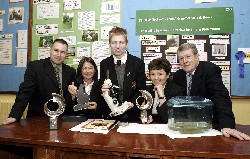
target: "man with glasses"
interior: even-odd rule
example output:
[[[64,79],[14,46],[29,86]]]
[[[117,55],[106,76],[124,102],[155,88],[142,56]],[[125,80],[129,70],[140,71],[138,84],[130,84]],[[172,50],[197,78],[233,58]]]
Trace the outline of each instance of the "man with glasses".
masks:
[[[249,136],[236,130],[235,127],[235,120],[234,115],[232,111],[232,103],[230,99],[229,93],[222,80],[221,71],[220,67],[210,62],[204,61],[199,61],[199,56],[198,51],[195,45],[191,43],[184,43],[178,48],[177,53],[180,65],[182,69],[179,70],[174,73],[173,78],[174,82],[185,90],[185,95],[196,96],[204,97],[213,101],[214,103],[214,108],[213,123],[218,124],[219,128],[224,136],[228,137],[233,136],[241,140],[250,140]]]

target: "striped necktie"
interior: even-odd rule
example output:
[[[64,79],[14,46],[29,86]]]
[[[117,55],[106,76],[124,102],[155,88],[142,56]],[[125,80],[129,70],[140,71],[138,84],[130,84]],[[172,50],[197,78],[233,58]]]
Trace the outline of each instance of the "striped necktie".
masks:
[[[62,86],[59,74],[59,71],[57,66],[54,66],[54,69],[59,86],[60,94],[62,97],[63,95],[63,93]]]
[[[187,96],[190,96],[191,87],[192,83],[192,75],[193,77],[192,73],[188,73],[186,77],[187,79]]]

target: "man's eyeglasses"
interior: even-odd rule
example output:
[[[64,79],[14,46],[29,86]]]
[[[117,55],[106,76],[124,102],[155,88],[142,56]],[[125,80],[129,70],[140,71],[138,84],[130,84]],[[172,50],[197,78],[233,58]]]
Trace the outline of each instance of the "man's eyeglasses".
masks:
[[[187,56],[179,57],[178,58],[179,61],[183,61],[184,59],[188,60],[192,58],[193,55],[185,55]]]

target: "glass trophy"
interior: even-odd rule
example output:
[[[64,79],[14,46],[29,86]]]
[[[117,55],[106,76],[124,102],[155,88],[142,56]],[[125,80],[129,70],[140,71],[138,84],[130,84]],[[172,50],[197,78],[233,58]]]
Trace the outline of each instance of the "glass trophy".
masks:
[[[85,91],[85,86],[86,85],[82,84],[78,87],[80,88],[77,90],[77,96],[76,94],[77,100],[77,104],[73,106],[74,111],[78,111],[84,109],[85,109],[89,106],[88,104],[89,100],[89,96]]]
[[[140,118],[142,122],[143,123],[147,123],[147,118],[148,118],[147,114],[147,110],[151,108],[153,101],[152,95],[147,91],[145,90],[141,90],[139,91],[143,94],[136,99],[136,103],[137,107],[141,110],[140,114]],[[138,101],[142,98],[144,100],[141,102]]]
[[[52,130],[54,129],[58,129],[58,120],[57,120],[59,115],[61,115],[65,110],[65,106],[66,106],[64,98],[60,95],[55,93],[52,93],[53,98],[48,101],[44,104],[44,110],[45,114],[47,114],[50,118],[50,129]],[[56,110],[51,110],[47,107],[52,106],[58,107],[57,108]]]

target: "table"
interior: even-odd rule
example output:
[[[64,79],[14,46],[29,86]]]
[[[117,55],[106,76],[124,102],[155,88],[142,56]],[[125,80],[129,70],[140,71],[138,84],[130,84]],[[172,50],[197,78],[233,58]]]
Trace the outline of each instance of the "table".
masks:
[[[240,141],[234,138],[228,138],[220,136],[180,139],[172,139],[164,135],[156,135],[128,134],[119,133],[116,131],[117,126],[107,134],[84,133],[80,132],[75,132],[68,130],[72,127],[78,124],[77,122],[63,122],[59,119],[59,130],[49,130],[49,117],[31,117],[9,125],[0,125],[0,145],[11,145],[29,147],[33,147],[33,159],[44,159],[48,158],[53,159],[95,159],[117,159],[124,158],[122,159],[135,158],[155,158],[168,159],[177,158],[181,159],[192,158],[250,158],[250,141]],[[250,126],[237,125],[237,129],[249,135],[250,133]]]

